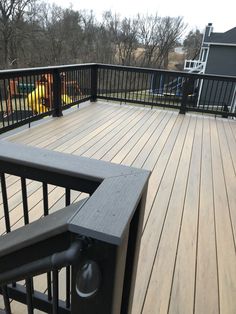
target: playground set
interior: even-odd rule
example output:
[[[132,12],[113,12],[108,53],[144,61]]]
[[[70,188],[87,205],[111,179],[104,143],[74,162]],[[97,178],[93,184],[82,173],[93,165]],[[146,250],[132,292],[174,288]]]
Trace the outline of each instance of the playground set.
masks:
[[[9,79],[7,85],[5,89],[7,91],[7,95],[5,91],[5,106],[4,110],[0,119],[9,119],[13,120],[17,119],[17,115],[25,116],[25,117],[49,111],[52,109],[53,101],[53,74],[42,74],[39,79],[33,82],[21,82],[16,79]],[[60,74],[61,84],[61,101],[63,105],[67,105],[73,103],[74,99],[69,96],[71,88],[73,90],[73,95],[82,95],[80,88],[77,81],[71,81],[67,80],[65,71]],[[23,103],[22,106],[17,103]]]

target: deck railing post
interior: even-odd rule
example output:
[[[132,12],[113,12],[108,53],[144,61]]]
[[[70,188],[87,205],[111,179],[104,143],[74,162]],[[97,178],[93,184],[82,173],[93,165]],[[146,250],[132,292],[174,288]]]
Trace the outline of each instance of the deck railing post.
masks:
[[[52,102],[53,112],[52,116],[55,117],[59,117],[63,116],[62,111],[61,92],[61,78],[60,73],[58,69],[55,69],[53,72],[53,89]]]
[[[129,231],[128,229],[121,244],[119,245],[113,245],[102,241],[92,240],[88,248],[83,251],[83,259],[72,265],[72,279],[71,302],[71,314],[77,314],[79,308],[81,314],[93,313],[114,314],[118,314],[122,313],[122,297],[126,264],[127,248],[129,237]]]
[[[186,78],[183,84],[182,92],[182,96],[180,109],[179,113],[181,114],[185,114],[186,113],[186,109],[188,97],[188,86],[189,78]]]
[[[89,244],[83,251],[83,260],[79,259],[77,263],[73,263],[72,268],[71,314],[77,314],[79,308],[81,314],[93,313],[114,314],[124,314],[131,313],[135,282],[142,231],[146,199],[147,184],[131,221],[124,234],[122,241],[119,245],[112,244],[101,241],[90,239]]]
[[[223,107],[223,112],[222,117],[224,118],[228,118],[229,115],[228,114],[229,110],[227,104],[224,104]]]
[[[180,109],[179,113],[181,114],[185,114],[187,110],[188,96],[194,94],[194,79],[191,75],[191,77],[186,77],[186,78],[183,84],[182,95],[182,97]]]
[[[97,99],[97,87],[98,71],[98,65],[96,64],[92,65],[91,66],[91,96],[90,100],[91,102],[95,102]]]
[[[127,251],[126,264],[125,274],[124,281],[124,286],[122,298],[122,304],[121,313],[123,314],[132,312],[133,301],[135,286],[138,264],[143,226],[147,193],[147,184],[141,198],[133,218],[130,225],[129,234],[130,232]]]

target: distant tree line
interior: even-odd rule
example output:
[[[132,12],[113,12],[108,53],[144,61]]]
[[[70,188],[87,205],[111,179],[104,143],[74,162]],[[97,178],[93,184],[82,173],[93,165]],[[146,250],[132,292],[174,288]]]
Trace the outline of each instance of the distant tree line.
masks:
[[[162,68],[168,68],[169,53],[179,44],[186,27],[182,17],[161,17],[156,14],[152,15],[138,15],[132,18],[123,18],[109,11],[104,13],[101,21],[97,21],[93,12],[83,11],[76,11],[71,7],[66,9],[37,0],[0,0],[0,69],[27,67],[94,62]],[[184,46],[188,56],[192,58],[198,56],[202,35],[199,30],[189,32],[184,42]]]

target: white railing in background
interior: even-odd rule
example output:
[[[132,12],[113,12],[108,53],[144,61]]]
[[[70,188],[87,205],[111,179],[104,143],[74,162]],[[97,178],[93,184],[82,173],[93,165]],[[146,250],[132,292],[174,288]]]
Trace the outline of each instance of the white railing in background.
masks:
[[[236,86],[235,84],[234,93],[234,94],[232,98],[231,108],[231,112],[235,113],[236,111]]]
[[[187,72],[203,73],[205,72],[206,62],[198,60],[185,60],[184,69],[185,70],[189,71]]]

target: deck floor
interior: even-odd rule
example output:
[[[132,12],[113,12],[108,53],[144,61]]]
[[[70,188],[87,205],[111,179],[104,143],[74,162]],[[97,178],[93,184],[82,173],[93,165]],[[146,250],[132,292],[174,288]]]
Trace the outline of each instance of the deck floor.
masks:
[[[161,313],[198,314],[236,313],[236,249],[235,245],[236,229],[236,121],[193,114],[179,115],[177,112],[101,102],[97,102],[70,113],[61,118],[48,118],[47,122],[5,139],[11,141],[77,155],[119,163],[152,171],[149,182],[146,209],[132,314],[146,313],[157,314]],[[13,177],[8,177],[9,191],[13,210],[11,216],[15,229],[23,223],[19,202],[19,182]],[[42,198],[37,182],[29,182],[28,189],[30,196],[31,220],[38,218],[36,212]],[[51,205],[55,210],[63,206],[63,189],[51,187]],[[82,196],[74,193],[74,201]],[[15,309],[15,313],[21,313],[20,307]],[[3,220],[0,220],[0,228],[3,228]]]

